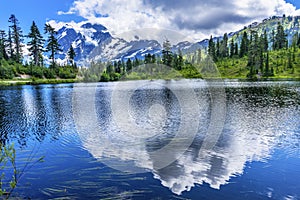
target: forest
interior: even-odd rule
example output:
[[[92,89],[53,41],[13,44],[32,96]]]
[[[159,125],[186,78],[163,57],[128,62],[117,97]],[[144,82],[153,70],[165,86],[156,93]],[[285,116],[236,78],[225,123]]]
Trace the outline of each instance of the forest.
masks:
[[[209,67],[212,71],[217,70],[213,77],[223,78],[256,80],[261,79],[299,79],[300,75],[300,33],[295,33],[291,43],[289,43],[282,24],[278,21],[276,31],[272,30],[272,37],[268,37],[266,30],[260,36],[257,31],[250,29],[246,29],[242,31],[230,38],[226,32],[221,39],[214,39],[212,35],[209,40],[207,48],[203,48],[191,53],[187,53],[183,54],[179,48],[177,52],[171,51],[171,43],[167,39],[163,45],[162,55],[156,55],[146,54],[144,60],[134,59],[120,60],[106,63],[98,62],[93,62],[89,68],[85,69],[80,72],[85,81],[116,81],[120,79],[130,80],[143,79],[159,79],[188,78],[209,78],[210,76],[203,74],[203,70]],[[167,66],[167,72],[161,70]]]
[[[270,38],[266,30],[261,34],[254,29],[245,29],[230,37],[226,32],[222,37],[215,38],[211,36],[208,42],[208,46],[201,48],[192,52],[184,52],[180,49],[172,50],[172,45],[167,38],[162,45],[162,50],[160,54],[146,54],[143,59],[133,58],[121,59],[105,62],[97,61],[92,61],[89,67],[77,67],[75,60],[76,55],[72,44],[67,53],[67,64],[60,66],[56,61],[56,54],[61,51],[57,38],[57,33],[51,25],[45,23],[44,32],[48,38],[44,39],[39,29],[33,21],[28,34],[24,35],[19,25],[19,22],[15,15],[11,15],[8,21],[10,24],[7,34],[4,30],[0,30],[0,79],[4,80],[19,79],[26,77],[30,77],[37,80],[58,79],[71,79],[71,81],[101,82],[124,80],[153,79],[207,78],[227,78],[257,80],[258,79],[297,79],[300,75],[300,33],[295,33],[293,37],[292,42],[288,42],[287,36],[281,23],[279,21]],[[31,58],[30,62],[24,62],[22,48],[23,50],[24,38],[27,38],[28,53]]]
[[[61,66],[56,63],[55,56],[61,49],[56,37],[57,32],[55,30],[51,25],[45,23],[44,32],[48,37],[44,39],[39,29],[33,20],[29,34],[24,35],[20,26],[19,27],[19,22],[15,15],[12,14],[9,18],[8,22],[10,23],[7,34],[4,30],[0,30],[0,79],[8,79],[19,78],[23,75],[27,75],[35,79],[75,79],[78,72],[78,69],[75,62],[74,63],[75,53],[73,48],[71,45],[68,54],[68,61],[67,65]],[[29,54],[32,58],[30,62],[23,63],[23,54],[24,38],[28,39],[27,43]],[[43,54],[49,55],[49,64],[47,67]]]

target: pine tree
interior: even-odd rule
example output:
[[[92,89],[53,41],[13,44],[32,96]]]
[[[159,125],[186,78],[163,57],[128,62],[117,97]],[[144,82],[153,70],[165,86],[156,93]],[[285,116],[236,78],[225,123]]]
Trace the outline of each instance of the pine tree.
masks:
[[[0,60],[3,59],[8,60],[8,56],[6,50],[7,45],[6,42],[6,34],[4,30],[0,30]]]
[[[181,49],[178,49],[178,64],[176,69],[181,70],[183,65],[183,55]]]
[[[272,32],[271,40],[272,46],[272,50],[275,50],[276,49],[276,45],[275,32],[273,29]]]
[[[238,43],[235,43],[234,50],[234,55],[239,55],[238,48]]]
[[[228,52],[228,36],[226,32],[223,37],[223,39],[221,43],[221,47],[220,52],[221,50],[220,54],[221,52],[221,57],[224,58],[228,57],[229,53]]]
[[[245,56],[246,54],[247,56],[248,50],[249,41],[248,39],[248,35],[246,31],[244,31],[241,43],[240,50],[240,56],[241,58]]]
[[[76,54],[72,45],[70,45],[70,47],[67,54],[68,54],[69,61],[74,68],[75,62],[74,64],[74,60],[76,56]]]
[[[126,72],[128,72],[132,70],[132,62],[130,58],[126,61]]]
[[[300,34],[296,33],[293,35],[292,43],[292,47],[295,53],[296,52],[297,48],[298,45],[297,45],[299,38],[298,39],[299,35]]]
[[[265,72],[264,74],[267,78],[270,74],[269,65],[269,52],[267,52],[266,60],[265,67]]]
[[[267,32],[268,31],[264,30],[264,33],[262,37],[262,43],[264,52],[267,52],[268,50],[269,44],[268,39]]]
[[[216,53],[215,42],[213,41],[213,37],[211,36],[209,41],[208,48],[208,55],[213,59],[211,60],[215,61],[217,60]]]
[[[288,62],[287,66],[290,70],[291,69],[293,68],[292,57],[291,53],[292,52],[288,51]]]
[[[152,57],[153,56],[149,53],[145,55],[144,63],[147,64],[151,63]]]
[[[53,27],[49,24],[45,24],[45,25],[44,29],[46,34],[48,34],[48,38],[46,47],[46,51],[49,52],[50,52],[50,59],[52,59],[52,65],[51,65],[54,69],[55,65],[55,56],[57,52],[61,51],[60,46],[58,42],[58,41],[55,36],[57,33]]]
[[[11,34],[11,30],[9,27],[8,38],[9,52],[9,58],[12,60],[16,59],[15,58],[15,56],[14,51],[12,38]]]
[[[280,22],[278,22],[277,31],[276,35],[275,36],[275,50],[284,49],[282,48],[287,48],[287,42],[286,35],[284,31],[284,29]]]
[[[19,63],[21,62],[22,56],[22,50],[23,44],[22,46],[23,37],[21,28],[19,26],[19,22],[17,18],[12,14],[9,19],[8,22],[12,23],[11,24],[9,27],[11,30],[11,34],[13,47],[15,51],[15,58],[13,55],[13,60]]]
[[[33,56],[34,64],[37,66],[41,64],[40,61],[40,56],[43,51],[43,46],[45,39],[44,41],[43,37],[40,32],[34,21],[33,20],[30,30],[30,32],[27,37],[31,39],[27,44],[29,47],[28,51],[29,50],[31,54],[29,55]]]
[[[218,59],[220,56],[220,42],[218,37],[216,45],[216,55],[215,55]]]
[[[154,53],[151,58],[151,63],[156,63],[156,57]]]
[[[164,65],[171,66],[172,62],[173,57],[172,59],[171,45],[170,41],[167,39],[166,39],[163,44],[162,57],[162,61]]]
[[[230,57],[232,58],[234,55],[234,53],[235,49],[234,51],[235,47],[235,46],[233,38],[232,37],[230,44]]]

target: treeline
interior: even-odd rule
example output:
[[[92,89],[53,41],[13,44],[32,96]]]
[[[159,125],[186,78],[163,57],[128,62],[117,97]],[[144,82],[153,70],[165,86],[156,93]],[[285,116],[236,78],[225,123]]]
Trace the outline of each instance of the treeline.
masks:
[[[300,37],[299,33],[294,34],[291,45],[288,42],[287,36],[284,31],[284,28],[280,22],[278,22],[276,30],[272,30],[271,36],[267,34],[266,30],[260,35],[257,30],[251,29],[249,31],[245,30],[229,39],[226,32],[221,40],[217,39],[216,42],[211,35],[207,52],[210,57],[216,62],[217,66],[221,66],[229,60],[233,62],[239,60],[247,60],[246,68],[248,69],[247,78],[251,79],[255,79],[258,77],[273,77],[278,70],[279,64],[284,65],[283,70],[290,70],[293,74],[294,70],[294,64],[297,50],[300,46]],[[270,52],[272,55],[278,64],[275,65],[270,65]],[[286,62],[279,63],[278,60],[285,60]]]
[[[56,54],[61,51],[60,46],[56,37],[57,32],[55,30],[50,24],[45,24],[44,31],[47,37],[46,40],[33,20],[29,33],[24,35],[22,30],[19,25],[19,21],[13,13],[9,18],[8,22],[10,23],[7,34],[4,30],[0,30],[0,79],[10,79],[24,74],[39,78],[75,78],[78,71],[74,59],[76,55],[71,44],[68,54],[68,64],[61,66],[56,63]],[[30,60],[24,63],[23,51],[25,38],[29,39],[27,43],[29,54]],[[48,54],[51,62],[48,68],[45,62],[45,54]]]
[[[128,79],[132,80],[145,79],[155,79],[159,78],[163,79],[174,78],[201,78],[199,71],[188,59],[185,59],[180,49],[176,52],[172,52],[171,45],[170,41],[166,40],[163,44],[163,47],[161,55],[153,54],[146,54],[144,59],[132,58],[116,60],[116,61],[104,63],[102,62],[92,62],[90,67],[85,69],[81,69],[81,74],[84,78],[84,81],[100,81],[104,82],[111,81],[117,81],[121,79]]]

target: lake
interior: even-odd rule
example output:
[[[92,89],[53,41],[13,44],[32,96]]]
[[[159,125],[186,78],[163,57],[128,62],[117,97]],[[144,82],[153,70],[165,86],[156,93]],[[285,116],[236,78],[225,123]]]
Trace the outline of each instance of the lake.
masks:
[[[85,83],[50,85],[0,87],[0,121],[1,141],[10,144],[14,143],[16,150],[16,165],[21,170],[25,169],[12,196],[27,199],[103,199],[107,198],[116,199],[300,199],[300,82],[248,82],[189,80],[152,81],[148,80],[108,83]],[[3,170],[7,178],[11,176],[11,167]],[[34,162],[44,155],[44,162]]]

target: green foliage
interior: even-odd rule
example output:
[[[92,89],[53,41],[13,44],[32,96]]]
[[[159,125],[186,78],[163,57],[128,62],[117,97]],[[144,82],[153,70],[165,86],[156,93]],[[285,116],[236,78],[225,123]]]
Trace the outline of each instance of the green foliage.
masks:
[[[71,44],[69,50],[67,54],[69,59],[70,64],[73,66],[74,66],[74,61],[76,54],[72,45]]]
[[[34,64],[38,66],[43,64],[41,63],[40,62],[40,55],[43,51],[44,40],[39,30],[34,21],[33,20],[30,30],[30,32],[27,37],[31,40],[27,43],[29,47],[30,55],[34,56],[33,57]]]
[[[22,46],[23,37],[21,28],[19,26],[19,22],[15,15],[13,14],[12,14],[9,19],[8,22],[12,23],[11,24],[9,27],[9,37],[11,56],[11,57],[9,58],[18,63],[21,63],[22,59],[22,50],[23,44]]]
[[[15,148],[13,144],[9,145],[4,145],[4,144],[0,142],[0,198],[7,199],[9,199],[17,185],[19,181],[24,174],[26,170],[28,170],[32,167],[37,163],[40,163],[44,161],[44,156],[41,157],[34,161],[31,157],[25,165],[23,169],[19,169],[17,166],[16,159],[16,152]],[[5,172],[7,172],[13,176],[10,178],[6,176]]]
[[[72,79],[76,78],[76,69],[75,69],[71,66],[66,66],[62,67],[59,67],[58,74],[59,77],[63,79]]]
[[[50,59],[52,59],[52,66],[54,69],[55,65],[55,56],[57,52],[61,51],[60,46],[56,37],[55,37],[57,33],[53,27],[49,24],[45,24],[44,30],[46,34],[48,34],[47,44],[46,47],[46,51],[49,52],[50,52]]]
[[[9,181],[7,177],[5,177],[5,173],[3,171],[0,175],[0,196],[5,197],[3,198],[8,199],[9,198],[11,193],[15,188],[17,184],[18,180],[18,176],[19,172],[17,169],[16,164],[16,152],[14,146],[15,145],[6,146],[1,143],[0,144],[0,167],[1,171],[2,171],[10,165],[11,166],[13,171],[11,181],[10,179]],[[5,184],[7,183],[2,181],[6,181],[8,180],[9,185]]]

